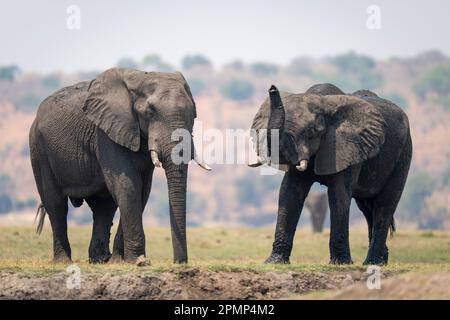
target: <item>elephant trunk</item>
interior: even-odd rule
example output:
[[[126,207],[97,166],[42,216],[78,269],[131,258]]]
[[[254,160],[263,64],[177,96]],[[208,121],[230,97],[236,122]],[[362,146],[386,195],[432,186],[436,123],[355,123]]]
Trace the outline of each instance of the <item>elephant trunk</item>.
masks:
[[[253,167],[257,167],[263,165],[263,163],[269,163],[279,164],[279,152],[274,153],[272,151],[272,138],[273,131],[278,130],[278,142],[277,146],[279,151],[279,144],[283,137],[285,118],[285,112],[279,91],[273,84],[269,89],[270,105],[270,115],[268,121],[267,132],[265,137],[257,132],[256,137],[256,148],[257,162],[248,162],[248,166]],[[264,153],[265,147],[267,145],[266,154]]]
[[[273,84],[269,89],[270,103],[270,116],[268,121],[267,136],[268,156],[271,157],[272,153],[272,130],[278,130],[278,137],[281,138],[284,130],[285,116],[285,112],[284,108],[279,91]]]
[[[154,124],[149,130],[148,148],[150,152],[150,158],[155,167],[162,167],[165,172],[168,188],[170,215],[170,219],[174,259],[174,263],[187,263],[188,259],[187,251],[186,228],[186,192],[187,188],[188,160],[179,162],[180,159],[173,158],[173,152],[179,143],[179,141],[172,141],[172,131],[176,129],[166,128],[158,124]],[[183,123],[177,123],[173,128],[183,127]]]
[[[171,232],[174,255],[174,263],[187,263],[188,259],[186,233],[186,201],[187,183],[188,165],[183,163],[178,165],[173,163],[168,157],[164,157],[163,164],[167,180],[169,200]]]

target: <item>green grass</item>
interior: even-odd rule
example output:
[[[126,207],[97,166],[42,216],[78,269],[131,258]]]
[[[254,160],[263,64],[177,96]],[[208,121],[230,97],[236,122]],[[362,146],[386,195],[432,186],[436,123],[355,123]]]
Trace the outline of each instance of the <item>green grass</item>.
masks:
[[[273,228],[202,228],[192,227],[188,229],[189,265],[179,266],[172,264],[172,248],[169,228],[146,227],[147,247],[147,255],[153,265],[141,269],[129,264],[89,265],[87,254],[91,230],[91,226],[69,226],[69,232],[73,260],[86,271],[112,272],[116,273],[139,272],[160,272],[191,267],[198,267],[213,270],[231,271],[237,270],[272,271],[316,271],[327,272],[363,269],[362,264],[367,251],[367,231],[351,230],[351,247],[354,264],[350,266],[333,266],[328,264],[329,254],[328,248],[329,232],[314,234],[307,230],[299,230],[296,235],[290,265],[267,265],[261,264],[270,252],[273,236]],[[390,251],[390,264],[383,269],[396,272],[415,271],[450,271],[450,233],[439,232],[401,231],[387,241]],[[15,271],[45,273],[58,272],[65,269],[65,265],[51,263],[52,245],[51,231],[47,223],[41,236],[37,236],[33,227],[0,226],[0,271]]]

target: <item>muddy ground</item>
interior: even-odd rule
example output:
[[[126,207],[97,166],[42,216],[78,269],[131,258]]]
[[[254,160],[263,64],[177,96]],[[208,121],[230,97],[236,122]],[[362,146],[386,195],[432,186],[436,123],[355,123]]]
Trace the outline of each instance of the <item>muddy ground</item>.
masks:
[[[103,274],[97,273],[81,274],[80,289],[68,289],[66,283],[69,275],[64,272],[48,275],[36,275],[13,272],[0,272],[0,299],[268,299],[287,298],[292,295],[297,295],[320,290],[335,290],[344,288],[358,282],[365,282],[366,274],[360,271],[326,273],[318,272],[288,272],[216,271],[203,270],[196,268],[168,272],[143,274],[135,273],[118,275],[107,273]]]

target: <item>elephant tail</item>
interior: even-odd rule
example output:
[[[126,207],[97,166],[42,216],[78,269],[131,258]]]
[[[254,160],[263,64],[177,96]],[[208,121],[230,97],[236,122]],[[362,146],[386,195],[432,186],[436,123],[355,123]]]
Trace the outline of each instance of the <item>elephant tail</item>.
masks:
[[[41,234],[43,227],[45,219],[46,211],[42,203],[38,206],[38,207],[36,215],[34,221],[35,224],[37,220],[37,227],[36,232],[37,234]]]
[[[393,237],[395,233],[396,229],[395,220],[393,216],[392,219],[390,226],[390,237]]]

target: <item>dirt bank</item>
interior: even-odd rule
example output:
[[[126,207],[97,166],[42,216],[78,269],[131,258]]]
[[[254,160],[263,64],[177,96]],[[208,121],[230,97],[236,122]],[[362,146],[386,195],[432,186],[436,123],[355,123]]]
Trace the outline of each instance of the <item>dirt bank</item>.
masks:
[[[288,272],[280,273],[276,272],[228,271],[211,271],[193,268],[185,270],[157,273],[133,273],[120,275],[107,273],[103,274],[97,273],[81,274],[80,289],[68,289],[66,283],[69,275],[65,273],[58,273],[50,275],[35,275],[13,272],[0,272],[0,299],[270,299],[287,297],[293,294],[301,294],[318,290],[334,290],[343,288],[365,279],[365,273],[360,271],[324,273],[320,272]]]

